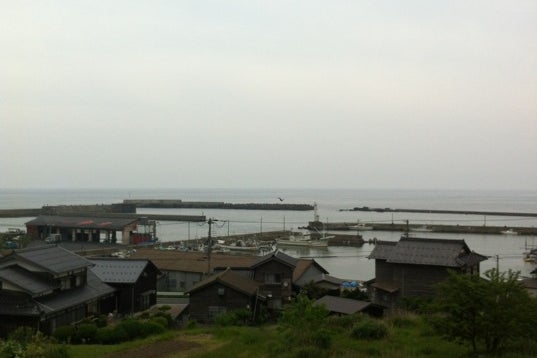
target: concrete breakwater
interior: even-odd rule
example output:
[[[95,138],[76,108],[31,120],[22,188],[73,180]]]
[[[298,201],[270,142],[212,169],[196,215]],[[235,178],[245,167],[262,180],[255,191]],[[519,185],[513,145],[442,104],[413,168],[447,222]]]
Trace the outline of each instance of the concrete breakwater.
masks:
[[[185,201],[178,199],[125,199],[122,204],[132,205],[138,208],[177,208],[200,209],[229,209],[252,210],[278,210],[301,211],[309,211],[314,209],[313,205],[305,204],[279,203],[235,203],[217,202]]]
[[[340,211],[352,211],[375,212],[393,212],[416,213],[445,214],[459,214],[468,215],[491,216],[502,216],[533,217],[537,217],[537,213],[519,212],[502,212],[480,211],[452,210],[441,210],[419,209],[402,209],[380,208],[372,208],[366,206],[362,207],[357,207],[350,209],[340,209]]]
[[[308,222],[307,229],[312,230],[354,231],[396,231],[407,232],[405,231],[420,233],[425,235],[429,232],[444,233],[469,234],[507,234],[530,235],[537,235],[537,228],[533,227],[517,227],[491,226],[448,225],[432,225],[397,223],[369,223],[361,225],[358,228],[356,223],[343,222],[337,223],[323,223],[319,221]]]

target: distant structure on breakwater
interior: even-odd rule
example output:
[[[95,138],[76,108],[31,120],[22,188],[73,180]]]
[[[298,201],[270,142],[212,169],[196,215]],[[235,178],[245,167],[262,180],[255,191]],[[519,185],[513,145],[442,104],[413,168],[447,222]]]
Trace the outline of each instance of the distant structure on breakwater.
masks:
[[[314,209],[313,205],[306,204],[268,203],[237,203],[215,202],[185,201],[178,199],[125,199],[123,204],[135,206],[137,208],[167,208],[212,209],[229,209],[252,210],[278,210],[301,211],[309,211]]]

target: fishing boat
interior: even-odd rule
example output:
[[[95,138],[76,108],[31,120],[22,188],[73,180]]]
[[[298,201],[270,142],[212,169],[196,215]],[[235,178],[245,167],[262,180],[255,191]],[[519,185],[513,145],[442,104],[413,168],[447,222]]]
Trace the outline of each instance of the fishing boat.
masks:
[[[511,229],[507,229],[509,230],[505,230],[501,231],[501,234],[510,235],[518,235],[518,232],[515,231]]]
[[[292,234],[288,238],[276,239],[276,246],[287,246],[310,247],[328,247],[328,239],[312,240],[310,234]]]

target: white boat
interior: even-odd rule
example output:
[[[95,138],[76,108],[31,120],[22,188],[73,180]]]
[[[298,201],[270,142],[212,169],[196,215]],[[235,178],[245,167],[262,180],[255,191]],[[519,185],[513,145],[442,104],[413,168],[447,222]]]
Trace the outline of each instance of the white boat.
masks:
[[[434,231],[426,226],[420,226],[422,227],[411,228],[410,231],[415,232],[430,232]]]
[[[374,229],[372,228],[374,227],[363,224],[358,224],[356,225],[348,226],[349,230],[365,231],[369,231]]]
[[[328,247],[328,242],[327,238],[320,240],[312,240],[309,234],[304,235],[291,235],[286,239],[280,239],[276,240],[277,246],[289,246],[310,247]]]
[[[519,234],[515,231],[511,229],[507,229],[509,230],[505,230],[501,231],[501,234],[510,235],[517,235]]]

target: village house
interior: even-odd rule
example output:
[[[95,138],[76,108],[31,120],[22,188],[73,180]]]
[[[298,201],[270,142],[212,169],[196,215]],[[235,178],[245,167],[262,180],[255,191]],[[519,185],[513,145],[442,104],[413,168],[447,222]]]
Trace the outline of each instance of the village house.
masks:
[[[223,312],[239,308],[251,310],[253,316],[262,304],[270,311],[278,311],[297,294],[303,285],[326,277],[327,271],[314,260],[310,259],[296,259],[278,250],[270,254],[260,257],[250,257],[255,260],[248,268],[244,266],[223,268],[215,268],[215,273],[186,291],[190,296],[190,313],[192,318],[207,321],[213,320],[216,315]],[[226,287],[230,291],[229,295],[225,295]]]
[[[89,269],[92,265],[90,261],[62,248],[55,245],[49,245],[35,248],[14,251],[0,258],[0,335],[5,335],[21,326],[28,326],[46,333],[51,333],[58,327],[76,322],[90,315],[106,314],[115,310],[115,300],[114,296],[116,289],[103,282]]]
[[[247,278],[229,269],[215,274],[200,282],[186,292],[190,295],[190,302],[189,306],[190,318],[200,322],[213,322],[218,315],[227,311],[240,310],[250,310],[253,315],[255,311],[254,307],[258,308],[260,303],[258,294],[260,283]]]
[[[375,279],[368,287],[370,297],[372,302],[388,308],[394,308],[398,306],[403,298],[431,297],[434,293],[434,285],[443,281],[448,278],[448,269],[463,273],[479,275],[480,271],[480,263],[488,258],[470,250],[464,240],[435,239],[404,237],[397,242],[378,241],[369,258],[375,260]]]
[[[229,267],[237,272],[241,272],[246,277],[250,277],[250,266],[259,258],[255,256],[231,255],[216,253],[211,254],[210,262],[206,253],[200,252],[184,252],[173,250],[157,250],[149,248],[141,248],[132,253],[130,257],[134,259],[149,259],[161,272],[157,284],[157,291],[162,292],[184,292],[189,290],[202,280],[207,277],[209,273],[219,272]]]
[[[90,269],[99,279],[116,289],[116,296],[118,313],[123,314],[130,314],[148,309],[157,303],[157,277],[160,273],[156,266],[149,260],[139,259],[99,258],[90,258],[89,260],[94,266]]]

